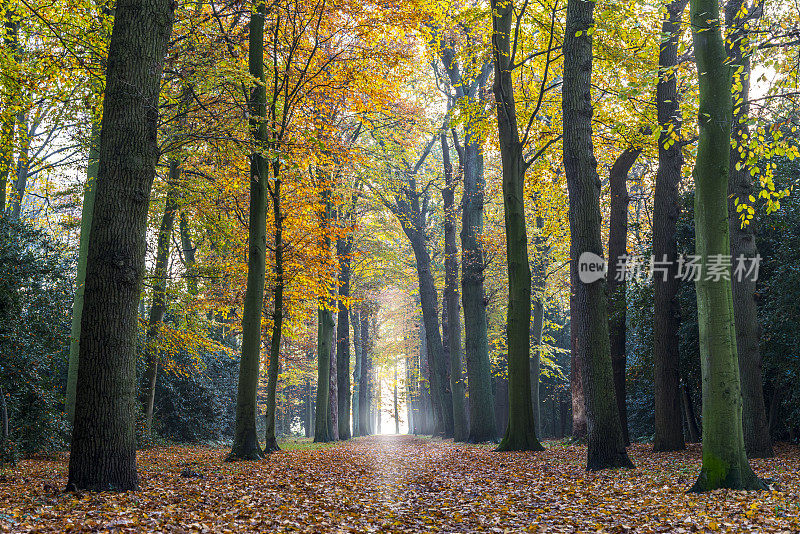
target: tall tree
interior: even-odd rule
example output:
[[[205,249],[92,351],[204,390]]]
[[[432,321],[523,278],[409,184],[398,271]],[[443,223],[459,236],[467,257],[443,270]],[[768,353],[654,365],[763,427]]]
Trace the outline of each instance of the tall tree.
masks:
[[[613,373],[613,380],[618,410],[625,444],[630,443],[628,430],[625,375],[626,367],[626,290],[625,277],[617,277],[617,267],[620,261],[627,252],[627,236],[628,228],[627,219],[630,198],[628,194],[627,183],[629,172],[641,152],[640,147],[630,147],[622,152],[612,166],[609,176],[610,202],[610,213],[608,247],[608,255],[611,274],[608,278],[607,292],[609,300],[609,321],[610,351]]]
[[[745,489],[765,489],[765,484],[753,472],[746,456],[742,423],[742,404],[737,353],[732,292],[730,279],[701,276],[696,282],[702,378],[702,465],[698,479],[692,489],[699,492],[720,488]],[[721,33],[719,4],[714,0],[690,0],[690,16],[699,84],[699,139],[694,173],[696,249],[703,266],[708,266],[712,257],[726,257],[730,252],[728,210],[727,201],[729,178],[731,122],[733,117],[731,71]],[[722,264],[730,276],[730,265]]]
[[[318,359],[318,372],[316,405],[315,442],[326,442],[335,440],[330,424],[331,412],[331,383],[332,355],[335,355],[335,326],[333,312],[335,301],[331,301],[329,294],[330,290],[329,275],[327,265],[323,265],[319,274],[322,278],[321,285],[324,294],[318,297],[317,355]],[[321,234],[321,248],[325,256],[330,255],[331,239],[329,227],[332,216],[332,193],[329,181],[330,177],[323,170],[318,173],[322,179],[319,215]]]
[[[465,409],[465,387],[463,379],[460,312],[457,283],[459,267],[458,262],[458,251],[456,241],[456,224],[457,210],[454,204],[455,181],[446,131],[444,129],[439,133],[442,152],[445,181],[445,186],[442,190],[444,209],[444,223],[445,285],[443,299],[443,343],[450,360],[450,388],[452,393],[453,411],[453,441],[467,441],[469,432]]]
[[[673,0],[667,4],[662,24],[662,38],[660,42],[658,80],[656,90],[657,119],[659,124],[658,159],[654,198],[653,237],[653,251],[655,260],[662,262],[663,271],[654,276],[653,362],[655,418],[655,434],[653,446],[655,451],[679,450],[685,448],[681,415],[678,330],[680,321],[680,310],[677,297],[678,289],[676,225],[680,212],[680,185],[683,164],[681,130],[682,120],[676,74],[682,17],[689,0]]]
[[[615,467],[633,467],[627,453],[614,391],[610,350],[608,312],[604,278],[586,284],[578,278],[578,258],[588,252],[600,257],[604,254],[601,239],[601,216],[599,203],[600,183],[592,140],[591,76],[593,47],[594,3],[581,0],[568,0],[564,44],[564,78],[562,90],[564,164],[568,186],[570,207],[569,214],[572,250],[571,270],[574,274],[574,306],[571,310],[571,327],[574,331],[577,358],[582,361],[583,387],[588,425],[588,445],[587,468],[593,470]]]
[[[530,368],[531,273],[528,258],[528,246],[523,193],[525,174],[528,164],[524,161],[523,147],[518,128],[512,75],[515,59],[517,39],[512,49],[512,24],[516,18],[518,24],[523,14],[515,14],[514,2],[509,0],[491,0],[493,26],[492,49],[495,75],[494,86],[502,167],[502,185],[504,204],[509,293],[506,329],[508,354],[509,419],[505,435],[497,449],[502,451],[521,450],[544,450],[536,435],[536,427],[531,400]]]
[[[464,145],[460,145],[454,130],[453,135],[454,144],[458,152],[460,173],[463,178],[462,212],[460,237],[462,248],[462,302],[464,313],[465,347],[464,351],[469,385],[469,440],[473,442],[489,441],[495,438],[496,432],[487,331],[488,327],[484,283],[485,257],[482,238],[484,222],[484,198],[485,192],[484,161],[479,123],[483,118],[486,88],[493,64],[471,52],[465,59],[459,59],[455,39],[449,37],[444,29],[438,29],[434,34],[434,43],[449,84],[455,96],[455,104],[460,109],[464,127]],[[472,50],[476,48],[477,40],[470,30],[466,30],[464,49]]]
[[[352,385],[352,400],[351,404],[352,412],[352,436],[361,436],[359,423],[360,387],[362,359],[361,323],[360,314],[360,310],[357,306],[351,309],[351,322],[353,333],[353,344],[355,360],[354,365]]]
[[[263,455],[256,432],[257,392],[260,369],[260,353],[262,338],[262,312],[265,277],[267,246],[266,242],[267,194],[269,175],[268,161],[264,154],[269,138],[269,125],[267,121],[267,98],[264,69],[264,28],[266,12],[265,0],[257,0],[249,24],[249,51],[248,62],[250,75],[257,81],[251,89],[248,103],[249,123],[254,149],[250,156],[250,204],[248,233],[248,271],[242,318],[242,341],[237,394],[235,431],[232,450],[226,459],[230,461],[260,459]]]
[[[751,168],[748,164],[749,126],[751,56],[755,49],[753,29],[763,12],[764,1],[746,2],[742,0],[729,0],[725,5],[725,15],[727,30],[726,48],[733,75],[733,100],[732,147],[730,153],[730,171],[728,197],[731,255],[737,261],[740,256],[752,261],[758,255],[752,223],[744,225],[736,210],[736,204],[748,204],[753,191]],[[758,309],[755,297],[756,281],[748,277],[733,277],[732,288],[737,349],[743,401],[742,412],[746,451],[749,458],[773,457],[773,452],[764,400],[759,343]]]
[[[147,215],[158,152],[156,143],[158,100],[163,61],[172,28],[175,4],[165,0],[121,0],[117,3],[109,51],[100,142],[97,187],[88,254],[83,316],[81,327],[78,381],[67,487],[75,489],[106,490],[128,490],[137,488],[135,428],[136,350],[137,313],[145,256]]]
[[[350,317],[349,306],[351,278],[351,264],[354,240],[352,231],[348,231],[346,235],[337,237],[336,244],[336,251],[339,264],[339,290],[337,330],[337,382],[338,404],[338,428],[339,438],[345,440],[350,439],[351,433],[350,413],[351,408],[350,359]],[[353,192],[351,202],[343,210],[342,222],[347,225],[352,226],[352,217],[358,196]]]

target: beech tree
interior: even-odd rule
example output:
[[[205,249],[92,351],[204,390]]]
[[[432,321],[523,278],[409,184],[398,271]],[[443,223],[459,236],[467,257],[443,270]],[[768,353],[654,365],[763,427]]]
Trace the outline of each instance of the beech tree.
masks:
[[[592,140],[591,66],[592,62],[592,35],[594,3],[580,0],[568,0],[564,48],[564,82],[562,90],[564,139],[564,164],[570,197],[571,265],[574,299],[571,303],[571,327],[575,340],[573,345],[581,370],[588,425],[588,446],[587,469],[594,470],[615,467],[633,467],[625,449],[625,442],[614,390],[609,340],[607,298],[603,278],[585,284],[578,276],[578,260],[586,251],[602,258],[601,217],[599,203],[600,184]]]
[[[71,489],[109,490],[123,491],[137,488],[135,423],[136,383],[135,373],[137,314],[144,264],[147,213],[158,153],[156,142],[158,100],[163,63],[172,27],[175,4],[162,0],[122,0],[117,4],[110,44],[100,141],[97,186],[88,250],[86,282],[81,327],[78,383],[67,487]]]
[[[765,483],[755,475],[746,457],[742,421],[742,406],[730,272],[727,265],[728,277],[717,280],[702,275],[696,282],[703,396],[702,413],[702,468],[692,490],[699,492],[722,488],[755,490],[766,488]],[[696,163],[694,167],[696,251],[705,267],[715,255],[727,256],[730,252],[727,194],[729,179],[731,125],[733,117],[731,68],[722,38],[719,5],[713,0],[690,0],[690,16],[700,93],[698,121],[699,135]]]

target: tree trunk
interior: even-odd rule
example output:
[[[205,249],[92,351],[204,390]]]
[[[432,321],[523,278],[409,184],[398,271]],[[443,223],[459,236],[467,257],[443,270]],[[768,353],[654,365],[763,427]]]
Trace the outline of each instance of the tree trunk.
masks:
[[[510,40],[512,22],[515,18],[513,1],[492,0],[493,24],[493,54],[495,74],[494,91],[497,106],[498,128],[502,166],[502,184],[504,203],[509,293],[507,320],[509,420],[505,435],[498,447],[499,451],[544,450],[536,435],[536,425],[531,400],[530,367],[531,275],[528,257],[528,244],[525,219],[524,196],[524,183],[526,167],[523,159],[522,144],[519,137],[513,89]]]
[[[411,228],[404,227],[415,255],[419,286],[420,300],[425,328],[426,342],[430,375],[430,389],[433,404],[436,432],[448,437],[453,435],[453,422],[452,401],[445,382],[447,374],[445,367],[443,344],[438,323],[438,299],[431,269],[431,260],[425,241],[424,234]]]
[[[351,438],[350,422],[351,400],[350,383],[350,335],[349,313],[346,302],[350,295],[350,282],[351,274],[350,267],[353,241],[352,233],[345,237],[337,239],[336,245],[340,271],[339,278],[339,290],[337,332],[337,380],[338,402],[338,431],[339,439],[347,440]]]
[[[455,183],[446,135],[443,130],[440,134],[445,180],[445,186],[442,190],[445,218],[444,224],[445,282],[443,301],[443,333],[446,325],[446,349],[449,354],[450,368],[450,384],[453,414],[453,441],[467,441],[469,433],[465,410],[465,389],[462,365],[461,330],[458,288],[458,250],[456,242],[456,208],[454,204]]]
[[[677,260],[676,224],[680,213],[679,187],[683,162],[680,133],[682,121],[675,71],[677,67],[682,15],[689,0],[673,0],[668,6],[662,25],[662,38],[659,55],[659,77],[656,90],[656,101],[659,126],[659,159],[654,198],[653,237],[653,252],[655,261],[666,262],[663,271],[654,275],[654,311],[653,338],[655,433],[653,447],[655,451],[671,451],[685,448],[681,419],[679,383],[679,339],[680,311],[677,295],[679,287]]]
[[[398,387],[397,366],[395,361],[394,372],[393,395],[393,402],[395,425],[395,434],[400,434],[400,423],[399,419],[398,398]]]
[[[29,123],[27,114],[24,110],[17,113],[17,130],[18,134],[17,147],[18,153],[16,169],[16,179],[13,188],[13,195],[11,199],[10,212],[11,219],[18,219],[21,215],[24,197],[27,186],[27,182],[30,165],[29,153],[32,137],[35,133],[35,128],[29,128]]]
[[[13,68],[6,69],[0,74],[1,78],[3,94],[2,109],[3,114],[0,118],[0,216],[6,216],[7,193],[8,178],[13,164],[13,155],[16,114],[12,111],[20,92],[17,61],[19,53],[19,22],[15,20],[15,12],[8,5],[5,10],[5,19],[3,23],[3,40],[4,48],[9,51],[14,64]]]
[[[179,229],[182,249],[185,265],[185,276],[189,295],[195,296],[198,292],[198,285],[195,254],[197,246],[193,245],[189,229],[189,222],[185,211],[180,211]]]
[[[109,49],[99,155],[100,162],[88,253],[80,343],[78,382],[67,488],[122,491],[136,489],[138,485],[135,454],[136,354],[137,311],[144,268],[148,206],[158,154],[156,142],[158,100],[163,61],[171,31],[175,4],[162,0],[121,0],[116,7],[114,25]]]
[[[587,470],[633,466],[627,455],[614,391],[608,327],[609,323],[605,283],[603,277],[587,284],[578,279],[578,258],[587,253],[601,257],[603,253],[601,238],[601,218],[599,202],[600,184],[593,151],[591,123],[592,115],[591,93],[592,37],[589,30],[594,26],[593,12],[594,3],[577,0],[568,0],[564,46],[564,78],[562,94],[564,140],[563,145],[565,170],[568,184],[570,205],[569,216],[573,256],[571,266],[576,284],[574,288],[574,313],[571,317],[571,327],[574,332],[577,357],[583,361],[583,390],[585,397],[588,428],[588,445]]]
[[[257,392],[260,370],[260,353],[262,338],[262,314],[266,264],[266,242],[267,194],[269,177],[268,163],[261,150],[266,146],[268,137],[266,117],[266,87],[264,83],[264,41],[265,4],[263,0],[259,0],[251,17],[249,32],[249,70],[252,77],[260,82],[252,87],[249,104],[250,122],[249,126],[256,150],[250,155],[250,195],[248,269],[242,319],[242,343],[237,398],[235,431],[232,451],[225,460],[254,460],[263,457],[256,432]]]
[[[371,362],[372,341],[370,337],[369,324],[371,316],[371,311],[367,306],[363,306],[361,312],[360,336],[361,344],[361,374],[359,380],[359,398],[358,402],[359,412],[358,416],[359,420],[359,435],[366,436],[370,434],[369,417],[370,400],[369,397]]]
[[[140,402],[144,419],[144,440],[151,439],[154,402],[159,362],[161,328],[167,305],[166,298],[167,268],[170,251],[170,244],[172,236],[177,205],[175,185],[181,174],[180,162],[176,159],[170,159],[169,166],[169,176],[167,194],[164,211],[159,229],[157,240],[156,261],[152,279],[152,299],[145,344],[143,381],[140,393]]]
[[[765,485],[753,472],[746,457],[742,424],[742,407],[731,282],[722,279],[715,281],[701,276],[696,282],[702,377],[702,433],[703,451],[701,472],[692,490],[700,492],[720,488],[743,489],[765,489]],[[696,251],[704,265],[709,265],[709,256],[730,254],[727,194],[728,189],[732,111],[731,86],[731,70],[721,35],[718,3],[714,0],[691,0],[690,10],[696,62],[699,81],[699,138],[694,177],[696,189],[695,204]]]
[[[734,104],[732,129],[733,145],[730,152],[730,174],[728,190],[728,200],[731,254],[735,261],[742,257],[752,261],[758,254],[754,234],[753,221],[743,227],[736,210],[736,203],[750,205],[748,197],[753,194],[752,176],[747,161],[749,152],[746,148],[740,153],[738,149],[749,146],[749,92],[751,68],[750,56],[755,51],[750,30],[763,13],[763,1],[749,6],[746,12],[742,10],[743,0],[729,0],[726,6],[726,25],[728,29],[727,52],[734,78]],[[732,277],[732,289],[737,349],[743,402],[742,411],[746,452],[749,458],[762,458],[774,456],[769,430],[764,398],[759,340],[758,312],[755,297],[756,281],[748,277]]]
[[[306,399],[305,414],[304,429],[305,437],[308,438],[312,436],[311,426],[312,422],[312,400],[311,402],[312,394],[311,381],[307,377],[306,382]]]
[[[359,422],[360,387],[362,360],[361,325],[360,311],[354,308],[351,315],[351,319],[353,334],[353,343],[355,355],[355,362],[353,374],[352,395],[352,436],[361,436]]]
[[[338,427],[338,388],[337,365],[337,356],[335,338],[336,325],[334,324],[332,335],[334,339],[331,345],[330,368],[330,373],[329,378],[330,382],[329,399],[329,414],[328,418],[329,434],[333,442],[339,440]]]
[[[625,372],[626,373],[626,288],[624,274],[618,271],[619,262],[627,252],[627,218],[629,203],[627,181],[630,170],[641,152],[641,148],[627,148],[617,159],[612,166],[610,173],[610,216],[608,249],[610,273],[608,277],[610,350],[616,399],[625,444],[630,445],[627,417]],[[617,274],[623,275],[620,279]]]
[[[700,441],[700,431],[697,422],[691,397],[685,385],[681,385],[681,395],[683,411],[688,435],[688,442],[692,443],[696,443]]]
[[[272,160],[273,178],[272,185],[268,187],[272,203],[275,231],[273,240],[275,281],[273,291],[273,311],[269,358],[266,412],[265,443],[264,453],[269,453],[281,450],[276,441],[275,431],[276,391],[280,365],[280,350],[284,312],[284,292],[283,237],[283,222],[281,189],[282,183],[280,162],[277,158]]]
[[[541,233],[544,223],[543,217],[536,217],[537,234],[534,238],[535,248],[535,257],[532,275],[533,279],[532,286],[533,293],[532,328],[531,332],[533,349],[531,360],[531,393],[534,416],[537,423],[537,435],[542,436],[542,426],[540,393],[541,359],[543,348],[542,343],[544,326],[546,277],[549,251]]]
[[[587,436],[587,429],[586,406],[583,385],[584,363],[578,353],[576,332],[570,319],[570,380],[572,423],[572,437],[576,440],[583,442]],[[570,318],[577,314],[575,302],[575,292],[578,284],[576,273],[571,271],[570,276],[571,281],[570,300]],[[571,257],[575,258],[574,251],[571,249]]]
[[[75,400],[77,383],[79,356],[81,321],[84,299],[87,259],[95,197],[97,172],[99,167],[99,147],[100,125],[98,120],[92,126],[87,171],[87,180],[85,185],[81,219],[80,234],[75,291],[71,323],[70,343],[66,397],[66,410],[68,419],[72,424],[74,420]]]

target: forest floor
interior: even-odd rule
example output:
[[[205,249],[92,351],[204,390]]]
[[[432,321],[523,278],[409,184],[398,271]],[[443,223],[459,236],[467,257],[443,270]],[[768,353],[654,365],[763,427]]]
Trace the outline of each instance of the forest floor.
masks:
[[[777,459],[752,461],[758,475],[776,480],[776,490],[756,493],[718,491],[700,495],[686,493],[698,473],[700,450],[695,444],[685,452],[655,455],[648,445],[633,445],[630,450],[637,469],[595,473],[585,472],[585,447],[549,441],[547,450],[539,453],[496,453],[487,446],[455,445],[451,442],[405,436],[377,436],[321,447],[295,444],[258,462],[222,463],[223,449],[206,447],[174,447],[150,449],[139,453],[140,491],[121,494],[65,493],[67,455],[46,459],[26,460],[0,476],[0,532],[264,532],[287,531],[322,532],[521,532],[800,532],[800,449],[779,445]],[[186,467],[203,477],[185,478],[179,475]]]

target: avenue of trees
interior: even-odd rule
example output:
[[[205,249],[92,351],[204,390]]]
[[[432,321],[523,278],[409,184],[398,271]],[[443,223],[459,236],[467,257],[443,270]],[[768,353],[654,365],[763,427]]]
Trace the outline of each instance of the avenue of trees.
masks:
[[[772,457],[774,440],[800,440],[800,275],[800,208],[796,189],[800,172],[800,24],[794,4],[781,0],[492,1],[254,0],[250,2],[139,0],[4,0],[0,75],[0,458],[5,464],[40,450],[70,449],[68,490],[127,490],[138,488],[136,451],[165,440],[226,443],[226,461],[256,461],[280,449],[278,437],[298,433],[322,443],[384,432],[436,435],[459,442],[497,442],[497,451],[540,451],[545,439],[569,438],[587,444],[586,469],[635,468],[626,448],[633,442],[649,442],[657,454],[702,442],[702,466],[692,490],[767,488],[747,459]],[[607,275],[585,279],[583,258],[604,258]]]

